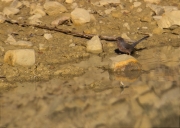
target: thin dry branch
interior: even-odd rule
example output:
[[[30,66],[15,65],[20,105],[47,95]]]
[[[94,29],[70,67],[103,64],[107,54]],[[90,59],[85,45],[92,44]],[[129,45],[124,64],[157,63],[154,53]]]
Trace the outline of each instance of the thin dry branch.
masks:
[[[52,27],[44,25],[39,25],[24,23],[20,23],[14,20],[5,19],[7,20],[4,20],[8,23],[13,24],[15,24],[19,26],[26,27],[32,26],[33,27],[37,28],[44,29],[52,31],[55,31],[70,35],[83,38],[90,39],[94,36],[96,35],[94,34],[88,34],[76,32],[69,30],[62,29],[54,27]],[[99,38],[103,40],[112,41],[116,41],[116,38],[118,37],[114,37],[99,35]]]

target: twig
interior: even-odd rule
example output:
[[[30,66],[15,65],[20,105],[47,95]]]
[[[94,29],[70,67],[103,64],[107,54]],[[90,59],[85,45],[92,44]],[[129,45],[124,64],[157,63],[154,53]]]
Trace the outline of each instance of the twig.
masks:
[[[83,38],[90,39],[94,36],[96,35],[94,34],[88,34],[76,32],[69,30],[62,29],[54,27],[52,27],[44,25],[39,25],[24,23],[20,23],[14,20],[5,19],[7,20],[4,20],[8,23],[12,24],[16,24],[16,25],[24,27],[28,27],[30,26],[42,29],[50,30],[51,31],[55,31],[70,35]],[[116,38],[118,37],[114,37],[99,35],[99,38],[102,40],[112,41],[116,41]]]

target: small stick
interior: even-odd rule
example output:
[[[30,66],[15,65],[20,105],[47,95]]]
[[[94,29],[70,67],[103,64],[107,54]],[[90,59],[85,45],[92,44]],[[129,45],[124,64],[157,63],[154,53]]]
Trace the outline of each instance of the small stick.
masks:
[[[96,35],[94,34],[88,34],[76,32],[69,30],[62,29],[54,27],[52,27],[44,25],[39,25],[24,23],[20,23],[16,21],[12,20],[5,19],[7,20],[5,20],[7,23],[14,24],[24,27],[30,27],[30,26],[42,29],[50,30],[51,31],[55,31],[70,35],[83,38],[90,39],[94,36]],[[99,38],[102,40],[112,41],[116,41],[116,38],[118,37],[114,37],[99,35]]]

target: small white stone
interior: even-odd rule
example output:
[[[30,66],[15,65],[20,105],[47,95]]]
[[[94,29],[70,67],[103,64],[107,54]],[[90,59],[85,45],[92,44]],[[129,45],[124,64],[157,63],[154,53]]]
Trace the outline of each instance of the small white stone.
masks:
[[[48,40],[52,38],[53,36],[50,34],[44,34],[44,38]]]
[[[8,64],[13,65],[13,66],[17,64],[18,65],[27,66],[31,66],[35,64],[35,53],[34,49],[19,49],[17,50],[8,50],[5,54],[4,58],[4,62]]]
[[[75,45],[75,43],[72,43],[68,46],[70,47],[74,47]]]
[[[46,1],[44,5],[43,6],[45,10],[48,15],[54,15],[59,14],[63,12],[66,12],[67,11],[66,7],[59,3],[60,2],[52,1]]]
[[[142,29],[148,29],[148,27],[142,27]]]
[[[135,2],[133,3],[134,7],[139,7],[141,4],[141,2]]]
[[[30,47],[33,45],[32,42],[28,41],[19,40],[21,41],[17,41],[17,42],[12,44],[12,45],[23,46]]]
[[[41,51],[45,51],[48,47],[44,44],[40,43],[39,46],[39,50]]]
[[[14,37],[12,35],[8,34],[8,37],[6,41],[4,42],[7,43],[11,44],[16,43],[16,41]]]
[[[89,22],[90,22],[90,15],[88,11],[84,9],[80,8],[74,8],[76,9],[72,11],[71,14],[71,19],[74,24],[83,24]]]
[[[129,31],[130,29],[130,27],[128,23],[124,23],[123,26],[124,27],[126,27]]]
[[[120,0],[100,0],[98,3],[99,6],[102,6],[107,5],[112,3],[113,4],[119,4],[120,2]]]
[[[101,53],[102,51],[102,45],[100,40],[98,36],[94,36],[91,40],[87,41],[87,47],[86,48],[87,52],[94,53]]]
[[[138,12],[142,12],[142,8],[138,8],[137,11]]]
[[[0,0],[3,2],[7,2],[7,3],[12,1],[14,0]]]
[[[154,3],[158,4],[161,0],[143,0],[146,2],[150,3]]]
[[[74,2],[74,0],[65,0],[65,2],[69,4]]]
[[[114,10],[116,9],[114,7],[106,10],[105,9],[105,14],[109,14]]]

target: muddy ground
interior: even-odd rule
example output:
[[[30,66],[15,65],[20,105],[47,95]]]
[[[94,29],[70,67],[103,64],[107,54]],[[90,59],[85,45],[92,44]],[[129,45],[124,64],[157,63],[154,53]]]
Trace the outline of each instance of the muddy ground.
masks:
[[[94,54],[86,52],[86,43],[89,39],[80,38],[58,32],[32,27],[22,27],[14,24],[4,23],[0,23],[0,76],[5,77],[0,79],[0,127],[7,128],[11,128],[22,127],[27,128],[44,127],[48,128],[52,127],[57,128],[91,128],[140,127],[144,128],[151,127],[179,127],[179,103],[180,99],[179,90],[180,81],[179,80],[180,66],[179,62],[180,58],[180,48],[179,38],[180,26],[173,29],[167,29],[159,30],[156,22],[152,17],[153,12],[150,8],[146,7],[146,3],[142,0],[137,0],[142,3],[140,7],[133,7],[133,2],[122,0],[120,4],[110,4],[100,7],[95,6],[87,1],[83,0],[76,0],[77,5],[83,8],[92,10],[94,16],[96,20],[82,25],[75,25],[71,24],[58,26],[60,28],[81,32],[100,35],[106,35],[116,37],[120,36],[125,33],[133,40],[137,40],[141,38],[146,34],[152,34],[152,36],[138,45],[136,48],[141,50],[135,51],[132,55],[140,62],[143,71],[127,74],[119,75],[111,74],[107,69],[110,57],[118,56],[114,49],[117,49],[116,42],[101,40],[103,47],[103,52],[99,54]],[[25,67],[17,65],[13,66],[4,63],[4,55],[6,51],[13,49],[20,49],[28,47],[15,46],[5,43],[9,33],[12,34],[16,40],[25,40],[33,42],[33,46],[31,48],[35,50],[36,58],[35,66]],[[50,16],[47,15],[41,18],[42,23],[48,25],[59,16],[68,14],[72,11],[71,5],[59,0],[68,10],[65,14]],[[28,8],[22,7],[20,13],[9,17],[12,19],[17,19],[22,16],[25,22],[30,15]],[[158,5],[169,5],[178,7],[180,10],[180,4],[178,0],[164,0]],[[0,1],[0,12],[10,4]],[[103,11],[113,7],[116,9],[109,14],[105,14]],[[46,40],[43,35],[46,33],[52,34],[53,38]],[[39,44],[44,44],[46,48],[43,51],[39,50]],[[31,3],[38,3],[42,4],[46,1],[43,0],[39,1],[31,1]],[[129,23],[130,29],[124,28],[124,23]],[[138,8],[142,8],[142,12],[137,12]],[[125,11],[122,11],[122,5]],[[95,3],[95,0],[90,1]]]

